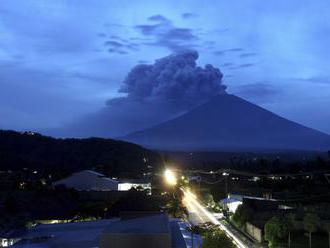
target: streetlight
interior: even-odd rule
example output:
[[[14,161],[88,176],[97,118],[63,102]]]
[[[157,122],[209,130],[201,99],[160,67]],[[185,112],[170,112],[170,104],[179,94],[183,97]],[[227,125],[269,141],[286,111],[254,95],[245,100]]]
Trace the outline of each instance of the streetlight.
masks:
[[[173,173],[175,172],[169,169],[167,169],[164,171],[164,175],[165,181],[166,183],[171,186],[175,186],[177,183],[177,177],[175,173]]]

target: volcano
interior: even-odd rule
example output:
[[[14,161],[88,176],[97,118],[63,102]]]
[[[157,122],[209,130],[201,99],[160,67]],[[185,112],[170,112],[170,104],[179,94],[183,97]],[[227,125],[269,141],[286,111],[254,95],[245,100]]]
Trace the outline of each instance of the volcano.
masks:
[[[150,148],[177,151],[175,150],[188,151],[218,151],[222,150],[239,151],[285,150],[311,150],[320,151],[330,149],[330,135],[321,132],[304,126],[279,116],[263,108],[236,96],[229,94],[222,94],[213,98],[209,101],[176,118],[144,130],[135,132],[121,138],[127,141],[133,142]]]

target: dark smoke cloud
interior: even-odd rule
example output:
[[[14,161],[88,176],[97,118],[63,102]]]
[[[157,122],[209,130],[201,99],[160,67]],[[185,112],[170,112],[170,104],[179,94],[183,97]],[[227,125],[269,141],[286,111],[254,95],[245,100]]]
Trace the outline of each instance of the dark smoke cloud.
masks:
[[[129,72],[122,85],[119,91],[127,96],[117,98],[113,98],[108,101],[106,107],[96,114],[90,116],[84,121],[85,125],[76,125],[70,133],[74,132],[83,133],[83,135],[76,134],[76,136],[97,136],[116,137],[124,135],[134,131],[144,129],[170,119],[202,103],[219,94],[225,94],[226,87],[222,82],[223,75],[219,69],[209,65],[204,67],[197,66],[198,52],[191,50],[181,52],[156,60],[154,64],[140,64],[136,66]]]
[[[146,100],[177,101],[186,103],[197,104],[210,98],[211,97],[225,92],[226,87],[222,83],[222,78],[223,76],[220,70],[209,64],[203,68],[196,65],[196,61],[198,58],[198,52],[193,50],[188,50],[171,55],[158,60],[153,65],[138,65],[133,68],[124,81],[120,90],[121,93],[127,93],[127,97],[123,99]]]

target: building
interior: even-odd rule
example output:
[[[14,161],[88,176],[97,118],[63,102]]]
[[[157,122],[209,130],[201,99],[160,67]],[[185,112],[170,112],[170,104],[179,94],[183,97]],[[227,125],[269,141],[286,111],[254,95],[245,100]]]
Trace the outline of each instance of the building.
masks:
[[[104,230],[100,238],[100,248],[155,248],[153,247],[162,248],[185,248],[186,245],[177,222],[173,221],[170,221],[167,215],[161,213],[147,216],[128,219],[124,219],[111,225]]]
[[[25,233],[25,231],[20,229],[18,230],[12,230],[8,231],[4,230],[0,230],[0,247],[8,247],[13,245],[18,242]]]
[[[140,214],[127,214],[121,218],[107,219],[95,221],[55,224],[42,224],[28,230],[26,234],[20,237],[20,241],[13,246],[13,248],[30,248],[34,247],[43,248],[78,248],[94,248],[98,247],[103,248],[113,248],[117,247],[126,248],[137,248],[142,247],[147,248],[151,247],[168,248],[187,248],[177,220],[169,219],[164,213],[145,213]]]
[[[113,223],[119,219],[108,219],[106,220],[91,221],[71,223],[53,224],[41,224],[31,229],[24,235],[20,238],[21,240],[12,247],[14,248],[50,248],[48,247],[57,248],[93,248],[98,247],[100,235],[105,228]]]
[[[130,188],[135,188],[139,190],[139,189],[143,190],[147,190],[151,192],[151,182],[147,180],[143,179],[121,179],[119,182],[118,186],[118,190],[121,191],[126,191],[132,189]]]
[[[72,188],[79,191],[92,191],[96,192],[105,191],[127,191],[133,188],[144,190],[149,190],[151,193],[151,185],[150,181],[143,179],[122,179],[118,180],[109,178],[102,174],[91,170],[82,170],[84,171],[77,172],[66,178],[53,183],[54,186],[62,185],[68,188]]]
[[[118,190],[118,186],[119,182],[116,180],[111,179],[100,173],[94,171],[88,170],[82,170],[84,171],[77,172],[66,178],[53,183],[54,186],[57,186],[62,185],[68,188],[72,188],[79,191],[105,191]]]
[[[263,222],[246,222],[246,224],[245,229],[248,234],[254,239],[260,243],[263,242],[264,228],[265,223]]]
[[[229,212],[234,213],[235,213],[238,206],[244,203],[249,204],[251,208],[255,209],[262,208],[267,208],[277,209],[281,207],[278,202],[278,201],[274,199],[270,199],[259,197],[248,196],[244,195],[232,194],[228,194],[228,197],[224,199],[220,202]]]
[[[226,209],[231,213],[235,213],[238,206],[242,204],[243,202],[243,196],[239,195],[228,195],[228,197],[222,200],[221,201],[220,203],[222,204],[225,209]]]

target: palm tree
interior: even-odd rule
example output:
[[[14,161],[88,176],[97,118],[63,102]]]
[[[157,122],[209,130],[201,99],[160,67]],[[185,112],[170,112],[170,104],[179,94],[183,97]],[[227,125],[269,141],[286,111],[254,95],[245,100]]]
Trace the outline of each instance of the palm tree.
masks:
[[[311,236],[313,232],[316,232],[319,225],[320,220],[318,216],[314,213],[310,213],[306,214],[303,221],[304,223],[304,227],[307,232],[308,230],[309,236],[309,246],[310,248],[312,247]]]
[[[188,214],[188,212],[186,208],[183,205],[180,199],[175,197],[173,197],[166,205],[166,209],[168,213],[169,214],[175,218],[182,218],[183,216]]]
[[[329,248],[330,248],[330,223],[326,223],[325,225],[324,223],[324,226],[328,234],[328,244]]]
[[[291,248],[291,232],[294,230],[295,216],[294,214],[289,214],[289,215],[285,217],[285,221],[286,229],[288,233],[288,247]]]

